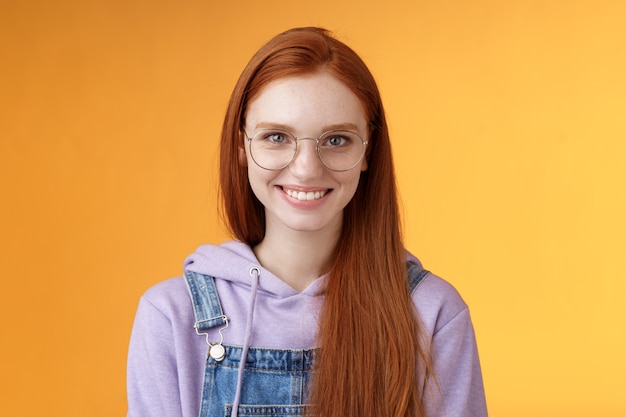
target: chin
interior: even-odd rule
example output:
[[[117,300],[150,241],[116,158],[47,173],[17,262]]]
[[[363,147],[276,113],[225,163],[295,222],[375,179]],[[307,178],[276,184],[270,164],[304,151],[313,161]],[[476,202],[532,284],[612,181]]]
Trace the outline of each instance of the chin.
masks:
[[[294,231],[303,232],[308,232],[312,233],[317,232],[321,232],[331,230],[340,230],[341,220],[336,218],[332,219],[317,219],[306,218],[302,219],[298,219],[290,222],[286,221],[285,223],[288,228]]]

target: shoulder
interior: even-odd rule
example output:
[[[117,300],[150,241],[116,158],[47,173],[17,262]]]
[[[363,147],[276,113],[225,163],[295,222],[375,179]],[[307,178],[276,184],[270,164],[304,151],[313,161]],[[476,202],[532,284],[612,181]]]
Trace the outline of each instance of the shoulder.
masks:
[[[176,277],[158,283],[149,288],[142,296],[140,300],[140,305],[138,313],[142,312],[146,314],[161,315],[173,322],[183,321],[186,322],[193,316],[188,289],[182,277]]]
[[[413,300],[424,330],[430,338],[428,341],[436,383],[431,402],[427,402],[428,415],[441,414],[451,416],[487,416],[482,376],[474,331],[468,307],[458,291],[448,282],[430,272],[413,293]],[[440,395],[437,399],[437,390]]]
[[[440,277],[432,273],[429,273],[418,286],[412,296],[417,311],[424,325],[429,328],[432,334],[436,333],[443,327],[452,321],[460,315],[466,315],[468,311],[468,306],[454,286]]]
[[[167,304],[182,298],[188,298],[188,292],[183,277],[177,277],[175,278],[171,278],[156,284],[151,287],[143,294],[142,298],[159,305]]]

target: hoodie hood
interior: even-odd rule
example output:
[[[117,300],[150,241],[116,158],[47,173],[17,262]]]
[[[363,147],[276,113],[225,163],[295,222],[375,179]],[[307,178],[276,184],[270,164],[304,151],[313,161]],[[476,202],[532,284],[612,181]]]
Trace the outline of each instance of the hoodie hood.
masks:
[[[228,281],[236,285],[250,288],[252,284],[250,270],[256,267],[259,271],[259,286],[258,291],[275,297],[284,298],[295,296],[299,294],[314,296],[321,294],[323,277],[319,278],[303,291],[299,292],[291,287],[279,278],[261,266],[254,253],[248,245],[239,241],[232,241],[217,245],[202,245],[185,260],[183,269],[211,276],[217,279]]]
[[[261,266],[254,253],[248,245],[239,241],[230,241],[219,245],[202,245],[192,254],[187,257],[184,263],[184,269],[229,281],[236,284],[249,287],[253,284],[250,278],[250,269],[256,267],[260,270],[259,283],[259,291],[267,292],[281,298],[293,296],[297,294],[307,294],[313,296],[321,294],[323,290],[322,285],[323,277],[318,278],[310,286],[300,293],[285,283],[279,278]],[[410,253],[406,251],[406,260],[417,264],[421,267],[420,261]]]

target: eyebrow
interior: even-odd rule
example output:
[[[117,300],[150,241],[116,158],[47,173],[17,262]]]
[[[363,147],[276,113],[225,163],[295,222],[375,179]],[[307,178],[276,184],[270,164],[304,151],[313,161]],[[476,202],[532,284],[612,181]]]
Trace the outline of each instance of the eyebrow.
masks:
[[[349,122],[343,122],[345,123],[340,123],[328,125],[324,127],[323,132],[335,130],[342,130],[353,131],[358,132],[358,127],[356,124]],[[280,129],[292,132],[294,130],[292,126],[287,125],[279,123],[264,122],[256,123],[255,130],[262,129]]]

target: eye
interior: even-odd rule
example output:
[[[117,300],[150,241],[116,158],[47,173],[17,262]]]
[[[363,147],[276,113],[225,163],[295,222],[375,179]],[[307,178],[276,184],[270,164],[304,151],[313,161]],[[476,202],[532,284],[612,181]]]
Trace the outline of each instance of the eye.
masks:
[[[262,135],[262,138],[266,141],[277,144],[284,143],[289,141],[288,137],[285,133],[281,132],[267,132]]]
[[[343,133],[333,132],[324,137],[322,142],[322,146],[333,147],[344,147],[353,144],[354,140],[349,134]]]
[[[295,140],[293,136],[289,132],[278,130],[261,130],[256,133],[254,137],[254,142],[259,146],[263,146],[275,148],[278,147],[282,148],[285,147],[289,148],[295,146]]]

